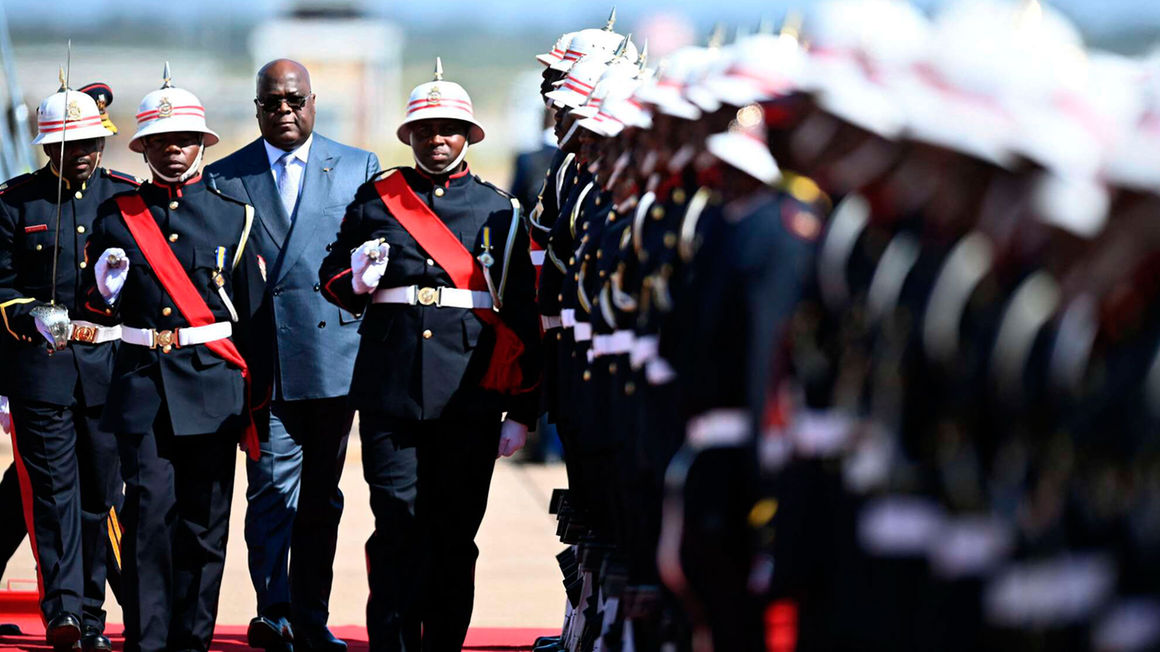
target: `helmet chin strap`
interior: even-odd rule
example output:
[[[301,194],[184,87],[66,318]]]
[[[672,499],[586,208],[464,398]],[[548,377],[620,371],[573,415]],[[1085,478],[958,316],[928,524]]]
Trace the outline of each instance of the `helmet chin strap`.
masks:
[[[178,176],[174,177],[169,176],[162,173],[150,162],[147,156],[143,155],[149,168],[155,176],[168,183],[178,184],[183,183],[197,174],[199,171],[205,149],[204,136],[199,139],[199,150],[194,160],[184,173]]]
[[[435,170],[423,164],[414,154],[414,145],[413,143],[414,135],[412,134],[410,139],[412,143],[412,150],[414,162],[418,168],[427,173],[433,175],[441,175],[455,169],[464,159],[467,153],[469,147],[469,143],[465,142],[461,152],[447,165],[440,170]]]

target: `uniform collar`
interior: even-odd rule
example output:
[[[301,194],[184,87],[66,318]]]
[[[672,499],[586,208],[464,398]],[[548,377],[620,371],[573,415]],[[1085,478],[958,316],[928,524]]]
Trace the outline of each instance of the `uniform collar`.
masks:
[[[186,192],[199,190],[205,186],[201,183],[202,175],[199,171],[199,173],[182,183],[171,183],[161,180],[156,179],[150,180],[147,184],[165,193],[169,199],[183,197]]]
[[[299,160],[303,165],[307,164],[313,137],[312,133],[304,143],[297,148],[290,151],[289,162],[295,159]],[[271,168],[284,155],[288,152],[276,147],[263,138],[262,140]]]
[[[434,186],[436,185],[448,188],[452,185],[452,181],[458,183],[465,179],[469,178],[470,172],[470,166],[464,161],[462,170],[448,175],[441,175],[435,177],[416,167],[412,169],[420,176],[429,182]]]
[[[63,183],[64,188],[72,190],[72,187],[70,181],[60,176],[50,161],[45,167],[53,177],[59,178]],[[87,181],[93,178],[98,172],[100,168],[96,168],[85,181],[83,181],[80,188],[82,191],[87,189]]]

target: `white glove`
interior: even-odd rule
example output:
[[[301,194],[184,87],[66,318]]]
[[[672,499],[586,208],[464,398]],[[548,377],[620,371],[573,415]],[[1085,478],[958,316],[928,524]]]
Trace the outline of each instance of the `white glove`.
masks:
[[[123,288],[129,268],[129,262],[124,250],[120,248],[109,248],[104,251],[97,260],[94,270],[98,289],[102,296],[111,307],[116,301]]]
[[[497,458],[502,457],[509,457],[521,449],[526,443],[528,431],[528,426],[507,418],[503,422],[501,426],[501,434],[499,442]]]
[[[351,253],[352,283],[353,290],[357,294],[369,294],[375,290],[385,272],[388,265],[390,245],[379,240],[369,240],[358,247]]]
[[[12,432],[12,423],[9,402],[8,398],[4,396],[0,396],[0,432],[10,436]]]

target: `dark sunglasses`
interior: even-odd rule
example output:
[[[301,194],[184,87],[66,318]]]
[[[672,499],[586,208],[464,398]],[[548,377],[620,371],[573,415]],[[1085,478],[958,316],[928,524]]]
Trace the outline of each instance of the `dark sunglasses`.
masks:
[[[291,110],[296,111],[302,109],[310,99],[311,95],[303,96],[290,95],[292,96],[272,96],[264,99],[258,98],[254,99],[255,104],[263,110],[269,112],[275,112],[281,109],[282,103],[285,102]]]

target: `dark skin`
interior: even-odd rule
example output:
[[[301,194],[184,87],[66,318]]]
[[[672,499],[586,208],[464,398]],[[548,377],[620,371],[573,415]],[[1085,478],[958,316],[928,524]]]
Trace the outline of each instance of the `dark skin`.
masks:
[[[82,185],[92,174],[96,170],[100,156],[104,148],[104,138],[92,138],[64,143],[63,165],[61,165],[61,143],[47,144],[41,146],[55,171],[60,165],[62,178],[68,182],[70,187]]]
[[[171,177],[178,177],[185,173],[195,161],[202,145],[202,135],[196,132],[175,132],[149,136],[144,139],[144,155],[154,168],[164,174]],[[154,181],[165,183],[155,175]]]
[[[412,123],[410,130],[410,143],[416,160],[428,169],[441,170],[458,157],[467,144],[469,124],[459,120],[440,118],[433,118]],[[462,162],[453,170],[445,170],[440,176],[453,173],[463,166]]]
[[[257,119],[263,138],[272,145],[284,151],[292,151],[305,143],[312,133],[315,120],[315,96],[311,89],[309,73],[301,63],[287,59],[277,59],[266,64],[258,71],[255,103]]]

